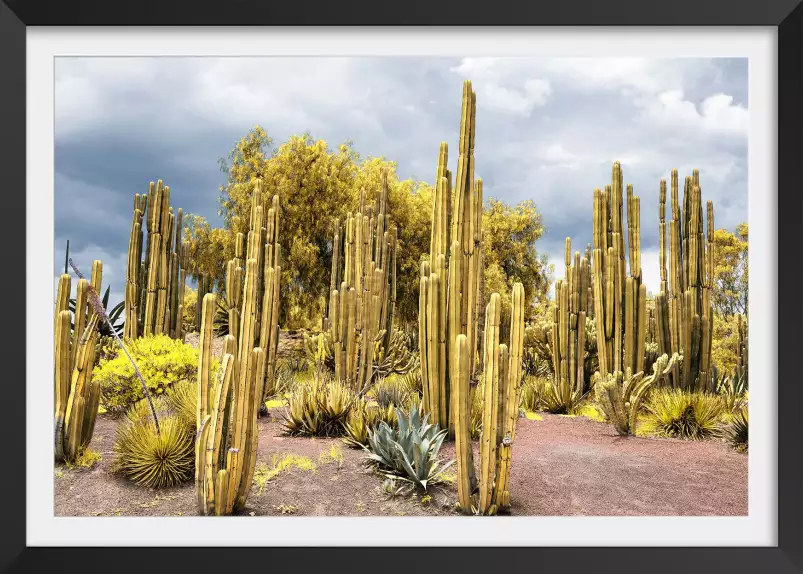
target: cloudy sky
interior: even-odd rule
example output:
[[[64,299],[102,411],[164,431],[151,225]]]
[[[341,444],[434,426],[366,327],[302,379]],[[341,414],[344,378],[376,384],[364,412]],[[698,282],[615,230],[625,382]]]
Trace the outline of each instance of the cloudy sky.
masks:
[[[112,285],[112,305],[123,298],[126,256],[134,194],[146,192],[149,180],[163,179],[171,188],[171,204],[217,223],[219,186],[226,180],[217,163],[254,124],[263,125],[277,144],[304,130],[334,145],[350,138],[360,155],[382,156],[397,161],[399,175],[433,182],[440,141],[450,143],[450,167],[455,170],[462,82],[470,78],[477,94],[476,175],[484,180],[484,193],[512,204],[531,198],[542,214],[548,232],[536,247],[556,263],[556,278],[563,275],[563,241],[567,235],[581,251],[591,239],[593,189],[610,183],[612,161],[622,162],[625,183],[632,183],[641,200],[643,271],[649,289],[658,288],[658,182],[677,167],[682,177],[699,167],[704,200],[714,200],[716,226],[731,229],[747,218],[748,60],[735,59],[395,58],[57,58],[55,69],[55,278],[63,269],[65,243],[69,238],[73,257],[87,272],[98,257],[104,264],[104,285]]]

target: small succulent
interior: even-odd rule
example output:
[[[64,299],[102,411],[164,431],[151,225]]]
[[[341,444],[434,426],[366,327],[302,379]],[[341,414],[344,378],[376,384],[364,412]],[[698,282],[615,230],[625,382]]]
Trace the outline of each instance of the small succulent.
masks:
[[[418,408],[413,408],[407,413],[400,409],[395,409],[398,426],[395,430],[384,421],[369,431],[368,443],[369,459],[385,477],[406,481],[426,491],[428,486],[444,482],[443,473],[454,461],[443,464],[438,459],[439,452],[448,430],[440,430],[437,424],[427,424],[428,415],[423,416]]]

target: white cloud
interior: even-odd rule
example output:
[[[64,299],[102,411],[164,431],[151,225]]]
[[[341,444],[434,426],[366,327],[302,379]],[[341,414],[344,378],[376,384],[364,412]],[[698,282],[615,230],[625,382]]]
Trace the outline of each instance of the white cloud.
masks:
[[[524,77],[517,73],[516,60],[492,58],[464,58],[458,66],[453,67],[452,71],[472,81],[472,87],[477,94],[478,106],[504,113],[529,117],[534,108],[545,105],[552,94],[552,86],[548,80],[537,77]]]
[[[689,100],[684,99],[683,90],[677,89],[658,94],[656,98],[646,98],[642,99],[643,110],[646,116],[660,126],[678,131],[689,130],[702,130],[709,133],[737,136],[744,138],[748,136],[749,122],[749,114],[746,107],[738,105],[733,105],[733,97],[729,95],[720,93],[711,95],[701,102],[699,107]]]

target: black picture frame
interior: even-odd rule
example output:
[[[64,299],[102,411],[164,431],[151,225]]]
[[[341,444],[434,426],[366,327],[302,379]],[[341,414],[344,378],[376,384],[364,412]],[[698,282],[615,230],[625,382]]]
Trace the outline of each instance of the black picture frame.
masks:
[[[5,329],[1,332],[5,375],[0,422],[4,444],[0,517],[4,526],[0,542],[0,567],[9,572],[176,572],[237,571],[279,568],[303,572],[328,568],[446,571],[516,569],[568,572],[619,571],[632,568],[657,574],[665,572],[803,572],[803,415],[803,388],[800,365],[803,312],[801,288],[803,190],[803,8],[800,0],[674,0],[670,2],[647,2],[636,0],[566,0],[551,3],[499,1],[492,2],[420,1],[380,4],[365,1],[331,2],[315,0],[277,3],[248,0],[140,1],[129,3],[108,1],[4,0],[0,5],[0,162],[3,222],[0,233],[5,272],[3,281]],[[18,246],[26,233],[26,195],[40,192],[26,188],[26,26],[89,26],[93,25],[316,26],[392,25],[577,26],[777,26],[778,97],[778,546],[769,548],[445,548],[146,548],[26,548],[26,446],[21,437],[26,418],[25,354],[26,326],[25,251]]]

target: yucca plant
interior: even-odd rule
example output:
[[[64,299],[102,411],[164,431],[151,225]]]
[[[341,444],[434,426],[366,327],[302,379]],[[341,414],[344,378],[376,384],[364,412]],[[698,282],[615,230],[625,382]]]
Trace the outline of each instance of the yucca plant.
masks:
[[[170,411],[181,419],[187,425],[192,428],[196,427],[197,419],[197,409],[198,395],[197,382],[186,380],[177,383],[170,388],[164,396],[166,404]]]
[[[390,376],[380,380],[375,386],[372,393],[378,404],[385,409],[392,405],[399,407],[406,407],[410,397],[410,393],[403,380],[395,376]]]
[[[422,416],[419,408],[413,408],[407,413],[400,409],[396,409],[398,428],[394,429],[383,421],[373,430],[369,430],[368,446],[369,460],[386,477],[407,481],[424,490],[430,486],[444,482],[443,473],[454,461],[442,464],[438,457],[439,451],[448,431],[439,429],[438,424],[427,424],[428,415]]]
[[[160,416],[158,431],[149,413],[149,406],[145,405],[141,408],[136,408],[118,427],[116,439],[113,448],[115,454],[114,469],[141,486],[158,488],[173,486],[189,480],[193,477],[194,465],[193,429],[189,427],[176,415]]]
[[[520,407],[530,411],[538,411],[545,409],[545,399],[548,389],[551,385],[551,380],[544,377],[532,376],[524,376],[521,393]]]
[[[725,436],[732,446],[741,452],[747,451],[748,447],[748,434],[749,428],[748,409],[747,405],[743,405],[732,415],[730,423],[725,427],[724,432]]]
[[[573,388],[563,381],[556,384],[553,380],[549,380],[544,386],[544,391],[542,399],[542,407],[545,412],[556,414],[571,414],[585,396],[580,390]]]
[[[709,438],[716,434],[719,426],[719,420],[724,410],[723,401],[715,395],[684,391],[679,389],[653,389],[645,406],[646,412],[641,429],[645,433],[660,436],[697,440]]]
[[[723,399],[727,412],[734,413],[740,409],[745,403],[745,397],[748,390],[748,381],[746,369],[737,367],[732,374],[720,377],[717,367],[713,367],[712,377],[713,385],[717,392]]]

